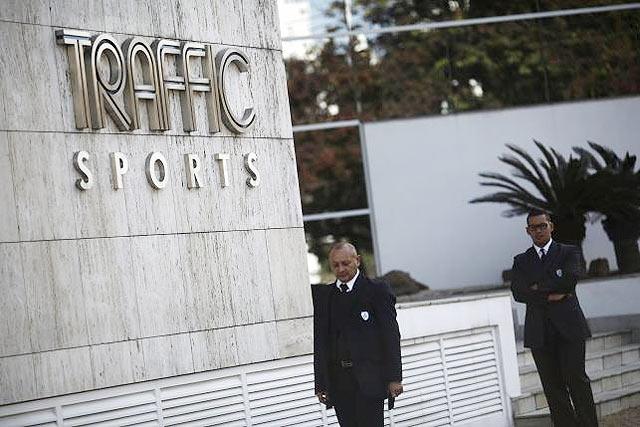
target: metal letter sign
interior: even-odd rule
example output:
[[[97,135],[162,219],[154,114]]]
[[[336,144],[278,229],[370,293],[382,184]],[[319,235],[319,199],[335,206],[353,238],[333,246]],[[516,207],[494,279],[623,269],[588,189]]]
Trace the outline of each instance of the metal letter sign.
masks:
[[[195,93],[203,93],[206,101],[209,133],[219,133],[221,119],[232,132],[239,134],[247,131],[255,122],[255,113],[252,106],[245,109],[241,117],[236,117],[229,103],[229,96],[225,88],[225,77],[233,63],[239,73],[250,73],[250,66],[247,56],[238,48],[226,48],[214,56],[213,45],[195,42],[182,42],[164,39],[154,41],[150,46],[139,37],[128,38],[121,48],[113,37],[107,34],[91,36],[88,32],[64,29],[55,31],[57,44],[66,45],[69,60],[76,127],[80,129],[100,129],[105,127],[105,111],[121,131],[132,131],[140,128],[141,101],[146,102],[150,130],[166,131],[171,129],[170,106],[170,91],[179,91],[184,132],[194,132],[197,128],[194,100]],[[195,70],[201,70],[201,76]]]

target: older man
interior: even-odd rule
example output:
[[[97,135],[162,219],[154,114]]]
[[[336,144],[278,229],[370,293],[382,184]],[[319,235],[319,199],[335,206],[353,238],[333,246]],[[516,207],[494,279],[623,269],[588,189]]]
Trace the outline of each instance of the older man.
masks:
[[[316,308],[314,347],[315,352],[314,363],[316,382],[316,395],[322,403],[334,406],[341,427],[368,427],[383,426],[383,400],[388,397],[392,406],[393,400],[403,391],[400,349],[400,338],[395,309],[395,297],[387,284],[368,279],[359,270],[361,259],[354,246],[348,243],[339,243],[333,246],[329,254],[330,266],[337,280],[329,286],[326,296]]]
[[[578,427],[597,426],[597,417],[589,378],[585,372],[585,340],[591,334],[575,293],[577,278],[581,270],[580,254],[577,247],[554,242],[551,237],[554,226],[546,212],[534,211],[527,216],[526,230],[533,242],[532,247],[515,257],[512,270],[513,275],[511,287],[515,300],[527,304],[525,323],[524,346],[530,348],[541,380],[554,425],[565,427]]]

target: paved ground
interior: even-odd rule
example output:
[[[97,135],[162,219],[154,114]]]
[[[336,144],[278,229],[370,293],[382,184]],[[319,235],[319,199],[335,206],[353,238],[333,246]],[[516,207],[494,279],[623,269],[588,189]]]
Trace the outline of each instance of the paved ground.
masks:
[[[600,420],[599,427],[640,427],[640,407],[635,407],[607,416]],[[541,417],[543,418],[521,419],[516,419],[515,427],[553,427],[549,417]]]
[[[636,427],[640,426],[640,407],[635,407],[637,408],[632,408],[604,417],[601,421],[600,427]]]

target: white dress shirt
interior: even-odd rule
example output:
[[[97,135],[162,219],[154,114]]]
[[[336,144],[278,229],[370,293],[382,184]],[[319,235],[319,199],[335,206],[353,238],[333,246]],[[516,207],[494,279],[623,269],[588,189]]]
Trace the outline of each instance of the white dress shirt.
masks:
[[[351,292],[353,288],[355,282],[360,273],[359,269],[357,269],[356,273],[351,280],[349,280],[346,284],[348,288],[347,292]],[[340,285],[343,283],[338,280],[336,280],[336,287],[341,291]]]
[[[533,245],[539,258],[543,257],[542,256],[540,252],[541,249],[545,250],[544,251],[545,256],[548,255],[549,249],[552,243],[552,239],[550,239],[548,243],[543,247],[539,247],[534,244],[535,245]]]

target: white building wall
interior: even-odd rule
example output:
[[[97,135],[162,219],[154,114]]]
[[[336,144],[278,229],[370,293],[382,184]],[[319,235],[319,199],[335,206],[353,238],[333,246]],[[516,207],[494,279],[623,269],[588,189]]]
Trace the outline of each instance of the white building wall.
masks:
[[[530,241],[524,230],[525,217],[505,218],[500,215],[507,206],[492,204],[468,204],[469,200],[495,190],[479,186],[479,172],[492,171],[510,174],[510,169],[496,158],[507,151],[505,143],[517,144],[536,158],[541,156],[532,139],[554,148],[565,156],[570,154],[573,146],[585,146],[589,140],[612,148],[617,153],[640,154],[640,97],[539,106],[496,111],[458,114],[450,116],[397,120],[364,124],[364,130],[369,186],[381,273],[394,269],[407,271],[415,278],[433,288],[448,288],[501,282],[501,271],[511,267],[512,257],[530,246]],[[588,226],[584,247],[586,260],[602,257],[608,258],[612,270],[617,268],[613,248],[599,222]]]
[[[276,2],[257,0],[219,0],[207,2],[193,0],[119,1],[22,0],[1,3],[0,15],[0,243],[0,405],[180,375],[307,353],[311,347],[311,299],[306,271],[305,248],[298,184]],[[139,36],[149,44],[159,38],[212,44],[215,53],[231,45],[247,53],[250,66],[249,75],[232,72],[227,82],[233,111],[254,105],[256,122],[247,133],[236,135],[223,126],[221,133],[209,134],[204,95],[195,94],[197,132],[183,132],[179,93],[170,94],[170,132],[149,131],[145,106],[140,130],[121,133],[107,115],[104,130],[76,129],[67,48],[56,44],[55,30],[72,29],[113,36],[120,47],[128,37]],[[167,157],[167,186],[159,191],[147,184],[144,167],[147,154],[159,150]],[[79,175],[72,165],[73,154],[82,149],[91,154],[88,163],[96,180],[94,188],[83,192],[74,186]],[[123,189],[113,190],[108,157],[111,152],[123,152],[130,162]],[[202,160],[204,188],[188,190],[183,155],[198,154]],[[255,152],[262,181],[257,188],[247,187],[243,154]],[[229,186],[224,187],[214,153],[228,153]]]
[[[495,426],[512,426],[511,398],[521,394],[509,293],[503,292],[463,298],[402,304],[398,305],[398,319],[401,335],[404,393],[397,399],[395,409],[385,412],[385,425],[401,427],[430,425],[435,426],[457,425],[470,427]],[[338,426],[334,409],[326,410],[315,397],[312,354],[144,382],[0,407],[0,427],[14,427],[32,425],[171,425],[208,426],[294,426],[299,427]]]

